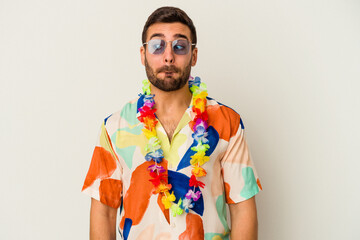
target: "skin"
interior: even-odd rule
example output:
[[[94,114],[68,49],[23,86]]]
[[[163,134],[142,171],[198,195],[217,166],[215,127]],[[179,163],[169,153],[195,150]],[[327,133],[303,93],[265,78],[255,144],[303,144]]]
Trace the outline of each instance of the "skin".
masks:
[[[257,212],[256,207],[255,196],[249,199],[242,202],[233,204],[229,204],[230,215],[231,219],[231,231],[230,240],[258,240],[258,229]]]
[[[150,26],[148,30],[146,42],[153,39],[158,39],[165,40],[167,43],[166,49],[164,53],[159,55],[150,54],[146,49],[147,45],[141,47],[140,50],[142,64],[146,67],[147,72],[150,82],[154,82],[153,78],[159,79],[157,81],[167,86],[173,86],[176,79],[183,78],[183,82],[186,83],[192,66],[195,66],[197,58],[197,48],[195,48],[186,55],[178,55],[174,54],[171,48],[171,41],[178,39],[182,39],[191,41],[190,37],[191,35],[189,28],[185,25],[180,23],[157,23]],[[168,92],[164,89],[159,89],[162,90]],[[185,91],[189,89],[184,88]],[[149,71],[151,73],[149,77]],[[158,87],[153,85],[152,87]],[[181,88],[185,86],[183,84]]]
[[[140,49],[141,61],[145,67],[146,61],[148,66],[159,80],[164,81],[166,85],[171,83],[174,79],[179,78],[188,66],[195,66],[197,61],[197,54],[198,50],[196,47],[189,51],[188,55],[177,55],[172,52],[171,44],[167,44],[166,48],[163,54],[159,55],[154,55],[149,53],[143,45]],[[192,96],[186,83],[183,87],[177,90],[166,92],[151,84],[151,90],[154,95],[155,93],[155,108],[157,109],[156,116],[167,133],[170,143],[174,131],[183,114],[190,104]],[[159,38],[169,42],[177,39],[182,36],[190,41],[191,37],[190,29],[185,25],[181,23],[155,23],[148,28],[146,42],[154,38]],[[157,71],[160,69],[164,67],[164,66],[175,67],[181,71],[179,72],[171,72]]]
[[[198,49],[196,47],[190,51],[187,55],[178,55],[174,54],[171,48],[171,44],[168,44],[163,54],[159,55],[152,55],[147,51],[143,45],[140,49],[141,61],[144,66],[147,65],[147,70],[152,71],[153,75],[160,81],[164,81],[165,85],[171,85],[173,81],[181,76],[189,65],[192,67],[196,65]],[[192,96],[187,83],[182,87],[174,91],[164,91],[151,84],[151,90],[155,97],[155,107],[157,110],[156,114],[158,119],[167,133],[170,142],[172,135],[177,125],[185,111],[189,106]],[[245,201],[229,205],[231,220],[231,240],[257,240],[257,217],[255,197]],[[90,216],[90,240],[113,240],[116,236],[116,219],[117,209],[112,208],[92,198]],[[166,41],[172,41],[179,38],[179,34],[190,40],[191,34],[190,29],[185,25],[181,23],[157,23],[150,26],[148,29],[146,42],[153,38],[160,38]],[[165,66],[176,67],[179,71],[175,72],[169,71],[157,71]]]
[[[92,198],[91,200],[90,217],[90,240],[116,240],[116,223],[117,209],[108,206],[104,204],[99,201]]]

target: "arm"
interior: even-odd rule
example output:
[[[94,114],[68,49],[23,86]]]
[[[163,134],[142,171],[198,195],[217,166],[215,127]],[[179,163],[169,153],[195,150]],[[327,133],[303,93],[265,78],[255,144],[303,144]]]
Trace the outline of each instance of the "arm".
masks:
[[[231,231],[230,240],[258,240],[258,230],[257,213],[256,209],[255,196],[249,199],[242,202],[237,203],[233,204],[229,204],[229,207],[231,219]]]
[[[91,199],[90,220],[90,240],[116,240],[116,223],[117,209],[108,206],[93,198]]]

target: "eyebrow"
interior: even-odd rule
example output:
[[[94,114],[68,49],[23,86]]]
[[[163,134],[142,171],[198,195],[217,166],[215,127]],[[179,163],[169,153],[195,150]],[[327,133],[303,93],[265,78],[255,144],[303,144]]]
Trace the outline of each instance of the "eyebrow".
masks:
[[[150,38],[151,39],[155,37],[164,37],[164,34],[159,33],[155,33],[151,35]]]
[[[189,40],[187,36],[182,34],[175,34],[174,37],[177,38],[186,38],[184,39]]]
[[[165,35],[161,33],[155,33],[151,35],[150,38],[151,39],[155,37],[165,37]],[[172,37],[177,38],[186,38],[184,39],[189,40],[187,36],[182,34],[176,34]]]

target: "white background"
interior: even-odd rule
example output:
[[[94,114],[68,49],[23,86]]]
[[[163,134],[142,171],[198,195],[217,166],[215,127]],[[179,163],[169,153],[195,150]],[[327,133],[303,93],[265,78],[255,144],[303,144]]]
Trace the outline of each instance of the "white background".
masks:
[[[192,75],[201,77],[207,84],[210,96],[237,110],[244,120],[249,144],[264,190],[257,197],[259,225],[259,239],[271,240],[360,239],[358,228],[360,220],[359,152],[360,146],[360,96],[360,2],[348,0],[311,0],[193,1],[123,1],[65,0],[57,1],[35,0],[0,0],[0,120],[1,159],[0,166],[0,239],[88,239],[90,198],[80,193],[90,161],[99,128],[102,120],[140,92],[141,82],[146,76],[139,55],[142,28],[149,14],[158,7],[165,5],[178,6],[187,12],[197,26],[199,55],[197,66],[192,71]]]

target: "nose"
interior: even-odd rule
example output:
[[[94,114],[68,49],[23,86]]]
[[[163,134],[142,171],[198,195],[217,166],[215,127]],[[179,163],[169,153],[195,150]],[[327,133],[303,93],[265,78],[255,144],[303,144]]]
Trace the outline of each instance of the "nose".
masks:
[[[163,54],[164,62],[168,64],[173,64],[175,59],[174,53],[172,49],[172,42],[167,42],[167,44],[165,50]]]

